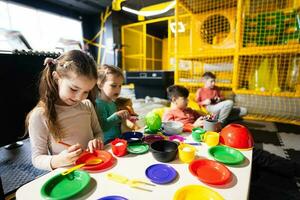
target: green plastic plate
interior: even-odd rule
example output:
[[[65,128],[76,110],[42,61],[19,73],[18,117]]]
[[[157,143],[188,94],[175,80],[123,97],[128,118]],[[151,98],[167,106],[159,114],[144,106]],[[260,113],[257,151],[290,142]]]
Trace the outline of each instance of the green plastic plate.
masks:
[[[148,152],[149,148],[148,144],[142,143],[136,143],[132,144],[129,144],[127,147],[127,151],[133,154],[142,154]]]
[[[41,190],[41,194],[43,198],[51,200],[60,200],[69,199],[74,196],[80,192],[86,187],[87,187],[90,181],[90,176],[87,172],[78,170],[75,171],[65,176],[58,174],[46,181],[46,183],[42,186]]]
[[[212,156],[215,160],[223,163],[232,165],[239,164],[243,162],[245,158],[243,154],[239,151],[233,148],[225,146],[216,146],[209,148],[208,153],[209,151],[210,156]]]

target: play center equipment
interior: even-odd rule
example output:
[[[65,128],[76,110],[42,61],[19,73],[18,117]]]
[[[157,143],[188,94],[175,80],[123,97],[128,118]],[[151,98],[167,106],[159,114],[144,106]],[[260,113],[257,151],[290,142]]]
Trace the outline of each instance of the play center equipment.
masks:
[[[175,23],[184,25],[185,29],[182,33],[177,25],[175,37],[175,83],[187,86],[192,94],[202,85],[200,78],[204,72],[211,71],[217,75],[216,84],[223,90],[234,94],[233,98],[237,106],[244,106],[249,110],[246,118],[300,124],[299,110],[300,102],[300,77],[299,73],[300,63],[300,2],[296,0],[284,0],[263,2],[258,0],[227,0],[215,1],[203,0],[199,1],[179,0],[176,5],[175,12]]]
[[[247,118],[296,124],[300,124],[300,97],[300,0],[273,0],[266,2],[258,0],[222,0],[218,1],[202,0],[197,1],[187,0],[177,0],[173,16],[162,17],[122,26],[122,42],[124,46],[122,50],[123,58],[123,68],[127,71],[175,70],[174,83],[186,86],[193,97],[198,88],[202,86],[201,77],[204,72],[210,71],[216,74],[216,83],[226,95],[233,98],[235,105],[247,107],[248,113]],[[190,102],[195,100],[190,97]],[[197,107],[196,103],[193,108]]]

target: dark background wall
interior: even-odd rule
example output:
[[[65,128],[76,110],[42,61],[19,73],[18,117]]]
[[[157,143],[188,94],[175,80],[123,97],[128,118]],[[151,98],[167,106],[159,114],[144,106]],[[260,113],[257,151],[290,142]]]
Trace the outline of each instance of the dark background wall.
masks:
[[[25,118],[28,112],[34,107],[37,102],[38,98],[38,83],[39,75],[43,68],[43,62],[46,57],[51,57],[48,55],[29,55],[7,54],[0,54],[0,65],[1,69],[0,78],[0,83],[2,86],[2,94],[0,100],[2,106],[1,113],[2,117],[1,124],[1,134],[0,147],[14,142],[20,140],[24,135],[25,130],[24,128],[25,122]]]
[[[43,62],[46,57],[51,57],[51,55],[43,54],[29,55],[25,53],[21,54],[7,54],[0,51],[0,65],[1,69],[0,78],[0,83],[3,87],[1,98],[2,111],[1,113],[4,118],[1,122],[1,130],[3,135],[4,135],[0,141],[0,146],[6,145],[21,139],[25,131],[25,118],[27,114],[36,104],[38,100],[38,85],[39,75],[43,68]],[[82,12],[74,10],[72,7],[68,8],[64,7],[45,1],[27,0],[16,0],[12,1],[9,1],[50,12],[82,21],[83,34],[84,38],[91,39],[98,33],[100,26],[100,15],[105,9],[99,9],[99,12]],[[106,43],[107,38],[112,38],[113,44],[121,45],[121,25],[136,21],[136,17],[127,16],[119,12],[113,12],[106,22],[106,32],[103,39],[103,44]],[[93,46],[89,46],[89,52],[97,59],[97,48]],[[112,64],[116,63],[112,54],[107,54],[107,63]],[[49,27],[50,31],[59,31],[54,28],[56,27]],[[121,58],[119,55],[117,63],[121,64]],[[26,23],[30,26],[30,21]]]

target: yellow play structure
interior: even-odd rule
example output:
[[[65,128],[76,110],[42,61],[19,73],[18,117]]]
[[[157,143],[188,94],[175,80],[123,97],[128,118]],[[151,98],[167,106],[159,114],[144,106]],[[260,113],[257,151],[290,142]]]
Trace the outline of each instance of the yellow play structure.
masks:
[[[249,113],[247,119],[256,119],[296,124],[300,125],[300,0],[270,0],[266,1],[256,0],[220,0],[216,1],[208,0],[177,0],[175,8],[175,15],[167,17],[148,20],[128,25],[122,26],[123,58],[123,69],[130,71],[161,70],[175,70],[175,83],[187,86],[192,94],[201,86],[201,75],[207,71],[211,71],[217,75],[217,85],[221,87],[226,94],[233,97],[237,106],[247,107]],[[158,38],[148,33],[147,26],[163,21],[167,22],[167,38]]]

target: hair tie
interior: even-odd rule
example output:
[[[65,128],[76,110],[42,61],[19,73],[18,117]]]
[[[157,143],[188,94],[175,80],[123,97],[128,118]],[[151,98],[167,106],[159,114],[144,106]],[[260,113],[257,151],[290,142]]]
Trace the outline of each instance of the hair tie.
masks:
[[[71,61],[67,61],[61,66],[66,69],[67,67],[73,63],[72,59]]]
[[[56,65],[57,64],[57,60],[52,58],[47,57],[44,61],[44,65]]]

